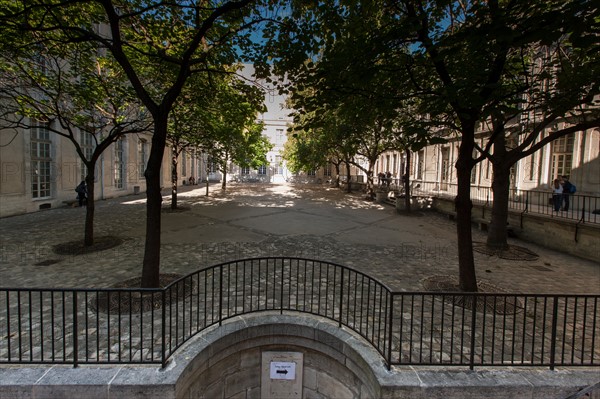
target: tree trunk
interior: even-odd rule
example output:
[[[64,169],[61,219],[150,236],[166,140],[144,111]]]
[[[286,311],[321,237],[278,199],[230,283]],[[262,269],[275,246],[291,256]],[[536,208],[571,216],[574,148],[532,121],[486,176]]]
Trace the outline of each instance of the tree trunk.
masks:
[[[335,165],[336,172],[335,187],[335,188],[339,188],[340,186],[340,165],[341,164],[337,163]]]
[[[407,148],[406,153],[406,161],[404,179],[403,184],[404,182],[405,202],[405,212],[411,212],[411,203],[410,180],[410,166],[411,152]]]
[[[223,190],[225,190],[227,185],[226,183],[227,179],[228,168],[227,167],[228,160],[228,156],[226,153],[225,158],[225,160],[223,164],[222,172],[223,172],[221,188]]]
[[[508,205],[510,186],[510,170],[512,163],[507,157],[506,140],[505,132],[501,123],[494,123],[494,131],[501,129],[494,139],[493,146],[493,155],[490,160],[493,170],[492,189],[494,198],[492,204],[492,217],[489,227],[486,245],[490,248],[502,250],[508,248],[506,223],[508,219]]]
[[[493,177],[492,186],[493,196],[491,221],[489,227],[486,245],[491,248],[496,249],[504,249],[508,248],[507,235],[508,205],[510,186],[510,166],[506,167],[504,163],[496,162],[492,164],[493,170]]]
[[[95,161],[89,164],[91,165],[86,165],[88,172],[86,176],[87,194],[87,198],[86,217],[85,221],[84,242],[84,246],[92,246],[94,243],[94,217],[95,211],[94,188],[94,181]]]
[[[477,284],[474,261],[472,239],[472,227],[471,222],[472,202],[470,196],[470,185],[471,171],[474,163],[472,158],[472,154],[474,147],[474,123],[471,129],[465,128],[462,133],[462,138],[459,150],[459,155],[455,166],[457,171],[458,185],[457,195],[455,199],[455,203],[457,215],[457,233],[459,265],[459,287],[461,291],[470,292],[477,292]]]
[[[155,288],[159,287],[160,264],[161,226],[161,209],[162,197],[160,189],[161,178],[160,173],[166,143],[167,123],[168,112],[160,110],[154,119],[154,133],[152,139],[152,145],[145,175],[147,187],[147,205],[145,249],[143,262],[141,286],[144,288]]]
[[[351,166],[349,162],[346,162],[347,181],[347,192],[350,193],[351,193],[351,175],[350,177],[351,170]]]
[[[178,177],[178,172],[177,170],[178,162],[177,158],[178,154],[174,150],[173,154],[171,168],[172,166],[171,181],[172,185],[171,196],[171,209],[173,210],[177,209],[178,205],[178,200],[177,193],[178,187],[177,183]]]
[[[367,198],[369,199],[373,199],[375,198],[374,185],[374,181],[373,176],[374,172],[373,171],[372,166],[376,162],[373,162],[369,161],[369,168],[367,171]]]

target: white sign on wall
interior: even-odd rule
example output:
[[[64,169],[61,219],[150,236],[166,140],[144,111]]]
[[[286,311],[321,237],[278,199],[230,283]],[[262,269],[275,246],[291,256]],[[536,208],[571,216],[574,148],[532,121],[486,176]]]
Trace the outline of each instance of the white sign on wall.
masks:
[[[270,378],[277,380],[294,380],[296,376],[296,362],[283,362],[271,361],[270,364]]]
[[[262,352],[261,371],[261,399],[301,399],[303,396],[303,352],[277,351],[266,351]]]

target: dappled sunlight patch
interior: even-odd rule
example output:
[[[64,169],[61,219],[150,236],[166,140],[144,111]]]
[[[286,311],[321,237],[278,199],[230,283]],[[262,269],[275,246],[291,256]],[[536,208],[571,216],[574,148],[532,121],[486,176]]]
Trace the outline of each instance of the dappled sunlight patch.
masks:
[[[300,196],[297,192],[298,190],[294,187],[290,185],[285,185],[281,184],[283,185],[279,185],[268,187],[267,191],[280,196],[285,196],[297,198],[300,198]]]
[[[218,205],[235,202],[234,198],[228,197],[215,197],[211,196],[207,197],[203,196],[201,197],[197,197],[192,200],[194,201],[187,201],[191,205],[198,205],[207,206]]]
[[[233,202],[232,200],[226,201],[228,200],[215,201],[205,200],[196,198],[194,201],[190,201],[188,202],[190,206],[205,206],[203,207],[211,206],[215,206],[219,204],[225,204],[223,203]]]
[[[225,196],[234,197],[242,197],[259,198],[263,198],[266,196],[274,197],[271,193],[259,191],[243,191],[243,192],[238,190],[238,191],[233,192],[229,191],[222,192],[224,193],[218,193],[212,194],[210,195],[214,198]]]
[[[293,207],[297,204],[293,201],[287,201],[283,203],[279,202],[265,202],[257,203],[241,202],[240,201],[239,206],[244,206],[258,208],[282,208],[280,209]]]
[[[386,208],[385,206],[381,204],[368,201],[365,201],[362,197],[358,198],[347,197],[343,197],[342,200],[336,203],[334,207],[341,209],[341,208],[360,209],[373,209],[382,210]]]
[[[205,195],[206,191],[207,190],[203,187],[204,188],[191,189],[193,190],[178,193],[178,197],[184,198],[188,198],[197,197]],[[170,198],[170,194],[168,197]]]
[[[251,206],[259,208],[288,208],[300,205],[297,200],[308,200],[312,202],[333,205],[339,209],[366,209],[383,210],[387,208],[381,204],[366,201],[362,195],[349,194],[342,191],[338,188],[318,185],[294,184],[288,183],[278,184],[267,183],[250,185],[234,184],[228,185],[224,191],[219,187],[211,186],[208,197],[204,186],[198,186],[192,189],[188,186],[182,187],[182,191],[178,192],[177,197],[181,204],[188,206],[201,206],[218,205],[230,203],[238,203],[242,206]],[[126,205],[146,205],[146,196],[122,202]],[[163,206],[170,204],[172,196],[170,193],[163,195]]]
[[[122,204],[127,205],[137,205],[146,204],[146,197],[130,201],[126,201],[122,202]]]

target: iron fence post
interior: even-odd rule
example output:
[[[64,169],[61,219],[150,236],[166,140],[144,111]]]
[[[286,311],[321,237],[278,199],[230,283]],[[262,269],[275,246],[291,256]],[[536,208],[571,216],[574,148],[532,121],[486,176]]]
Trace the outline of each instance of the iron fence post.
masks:
[[[340,289],[339,304],[339,327],[343,326],[342,325],[343,309],[343,304],[344,284],[344,269],[342,266],[341,271]]]
[[[555,366],[556,356],[555,351],[556,353],[557,324],[558,326],[558,297],[554,296],[553,301],[553,309],[551,337],[550,360],[550,370],[554,370]]]
[[[72,297],[73,302],[72,306],[73,314],[73,364],[74,368],[78,367],[78,318],[77,313],[78,309],[77,304],[77,291],[73,291],[73,299]]]
[[[388,315],[389,323],[388,342],[387,365],[388,370],[392,369],[391,368],[392,358],[392,347],[393,325],[393,315],[394,299],[394,295],[393,293],[389,293],[390,300],[389,317]]]
[[[222,325],[223,315],[222,316],[223,310],[223,267],[221,264],[220,268],[219,287],[220,292],[219,293],[219,326],[221,326]]]
[[[326,273],[313,268],[313,283],[315,275],[314,270],[319,271],[319,276],[326,279],[327,286],[311,293],[311,308],[300,307],[297,299],[296,308],[302,312],[316,314],[313,309],[314,296],[319,296],[318,301],[327,300],[325,316],[335,322],[337,317],[339,327],[346,326],[366,338],[382,356],[388,370],[394,365],[434,364],[431,353],[429,362],[421,363],[424,351],[423,347],[431,345],[430,353],[440,351],[440,356],[448,354],[442,335],[439,347],[434,346],[434,326],[431,327],[431,336],[422,326],[420,333],[418,329],[413,329],[413,321],[419,318],[419,309],[415,307],[415,297],[430,295],[430,293],[406,292],[392,292],[383,284],[377,286],[377,280],[355,270],[334,264],[329,264]],[[88,348],[88,334],[89,312],[95,302],[97,307],[101,300],[99,296],[102,292],[122,294],[120,290],[51,289],[49,298],[42,297],[42,289],[16,289],[0,288],[0,298],[5,299],[0,305],[5,306],[6,329],[5,352],[1,357],[0,363],[16,363],[23,364],[41,362],[35,357],[23,353],[28,339],[31,349],[36,342],[32,334],[37,331],[37,327],[32,325],[34,299],[39,299],[41,313],[45,310],[45,299],[49,299],[50,315],[46,318],[45,314],[40,314],[39,322],[41,330],[39,334],[42,349],[51,349],[51,359],[45,359],[45,354],[41,358],[42,363],[56,362],[70,364],[76,369],[79,364],[79,324],[78,305],[79,291],[82,291],[82,364],[89,363],[88,349],[96,351],[96,357],[100,352],[100,345],[108,340],[109,345],[123,338],[119,328],[113,327],[115,317],[127,317],[127,312],[120,309],[112,312],[109,307],[105,321],[109,336],[103,342],[97,341],[96,348]],[[593,356],[587,361],[588,346],[590,341],[593,349],[598,338],[596,318],[591,322],[587,323],[589,311],[595,314],[600,296],[592,294],[585,295],[534,295],[533,316],[531,351],[535,348],[536,358],[529,362],[525,361],[522,354],[520,365],[526,364],[548,366],[552,371],[557,366],[593,366],[597,363]],[[517,344],[525,355],[528,343],[524,341],[520,344],[517,338],[517,324],[512,324],[506,320],[509,313],[499,317],[501,322],[497,324],[495,312],[492,321],[491,343],[488,347],[490,333],[486,323],[489,301],[492,297],[494,308],[497,308],[497,300],[504,301],[505,311],[509,299],[513,298],[518,303],[517,294],[495,294],[491,296],[475,293],[459,293],[450,295],[464,297],[466,305],[452,303],[452,314],[447,316],[452,320],[449,363],[440,361],[440,365],[468,366],[473,371],[475,364],[481,366],[496,365],[503,366],[516,364],[519,360],[519,350],[515,351]],[[183,340],[180,344],[178,333],[180,327],[176,322],[178,315],[171,306],[178,306],[178,302],[174,302],[173,293],[170,289],[150,289],[153,301],[160,299],[161,315],[155,315],[155,306],[152,307],[150,341],[150,356],[132,356],[130,348],[129,360],[122,358],[119,349],[119,356],[114,359],[109,357],[101,362],[120,364],[127,363],[161,363],[162,368],[166,367],[169,359],[185,341],[191,338],[191,324],[189,336],[184,329]],[[213,280],[217,277],[213,267],[220,267],[219,296],[218,302],[219,324],[237,311],[231,307],[237,304],[238,289],[242,289],[245,296],[245,279],[242,287],[238,287],[238,264],[236,263],[235,280],[232,274],[232,270],[228,268],[228,287],[224,286],[224,267],[229,264],[223,264],[209,268],[212,285],[209,291],[209,276],[204,284],[206,303],[214,303],[214,292],[217,288]],[[294,280],[292,275],[293,263],[286,263],[284,258],[259,258],[262,259],[281,259],[281,277],[271,277],[275,285],[281,281],[280,292],[278,296],[275,289],[265,288],[265,292],[273,292],[273,299],[280,298],[280,310],[291,309],[292,284]],[[582,334],[573,335],[570,328],[572,319],[580,327],[579,307],[572,314],[570,309],[578,304],[579,299],[584,302],[583,309],[584,316],[581,324]],[[450,310],[444,306],[437,307],[431,304],[432,319],[441,317],[441,329],[445,330],[447,326],[443,316]],[[295,284],[306,285],[307,275],[311,273],[306,264],[311,260],[304,259],[304,268],[307,273],[301,274],[299,262]],[[395,304],[396,295],[399,299],[399,332],[394,332]],[[297,298],[303,298],[306,303],[307,292],[303,293],[296,287]],[[402,344],[409,342],[402,332],[410,332],[410,345],[403,349]],[[420,350],[419,359],[413,359],[412,352],[413,348]],[[500,325],[504,333],[495,337],[494,329]],[[45,333],[47,327],[60,324],[60,328],[54,329],[48,334]],[[211,326],[215,325],[214,314],[214,306],[211,306]],[[496,349],[502,351],[500,355],[501,363],[495,361]],[[482,316],[482,330],[480,335],[477,317]],[[424,317],[425,303],[422,299],[420,317]],[[462,306],[463,312],[456,311],[459,321],[455,317],[455,306]],[[224,297],[227,287],[228,305],[225,310]],[[90,302],[88,295],[96,291],[96,298]],[[470,302],[472,322],[468,322],[469,311],[467,307]],[[393,348],[394,333],[400,345]],[[18,352],[16,361],[12,354],[13,345]],[[335,314],[335,298],[338,298],[338,315]],[[16,294],[15,303],[11,304],[11,292]],[[409,330],[407,322],[405,327],[403,311],[407,320],[411,320]],[[460,335],[455,342],[454,335],[460,327]],[[68,307],[68,296],[70,292],[73,303]],[[363,298],[357,309],[356,302],[357,297]],[[131,346],[131,335],[133,330],[129,327],[129,345]],[[154,323],[161,322],[160,334]],[[523,310],[531,309],[527,304],[526,296]],[[405,305],[404,301],[408,296],[407,303],[412,297],[412,304]],[[100,331],[100,321],[96,320],[96,330]],[[136,291],[122,290],[129,293],[129,299]],[[470,324],[471,336],[468,336],[467,324]],[[21,298],[28,294],[28,304]],[[345,278],[348,277],[348,291],[345,287]],[[69,322],[68,310],[72,311],[72,318]],[[62,299],[55,300],[55,294],[60,294]],[[477,309],[481,300],[483,311]],[[523,313],[524,322],[530,315]],[[203,285],[198,281],[198,293]],[[365,320],[362,313],[365,308],[367,315]],[[442,303],[446,302],[444,296],[449,294],[442,294]],[[346,324],[342,315],[347,312]],[[543,310],[537,303],[543,301]],[[177,298],[187,296],[176,293]],[[132,324],[132,315],[129,315],[129,323]],[[331,273],[331,266],[338,267]],[[548,338],[548,327],[551,327],[550,336]],[[593,301],[593,307],[588,304],[589,300]],[[508,351],[512,341],[512,352]],[[347,301],[349,310],[344,309]],[[140,325],[144,324],[142,320],[140,314]],[[191,323],[194,315],[189,315]],[[142,331],[140,326],[140,336],[144,336]],[[336,288],[329,289],[332,283]],[[210,291],[211,301],[207,299]],[[356,298],[352,297],[357,289]],[[15,346],[12,340],[18,340]],[[61,346],[55,350],[55,344]],[[39,298],[34,296],[39,291]],[[286,267],[289,274],[285,276]],[[197,317],[200,319],[200,308]],[[167,310],[170,316],[167,321]],[[464,351],[470,350],[467,356]],[[58,315],[53,311],[57,308]],[[72,339],[67,336],[72,333]],[[285,305],[286,295],[288,303]],[[109,303],[111,298],[106,297]],[[199,332],[203,329],[198,326]],[[300,281],[303,276],[305,281]],[[160,349],[160,361],[158,353]],[[413,331],[415,338],[413,342]]]
[[[161,319],[161,343],[162,347],[161,354],[161,362],[162,368],[166,368],[166,288],[161,291],[162,310]]]
[[[284,298],[284,267],[285,269],[284,262],[284,258],[281,258],[281,278],[280,291],[281,289],[280,296],[280,314],[283,314]],[[291,270],[290,268],[290,272],[291,274]]]
[[[469,365],[470,371],[474,369],[475,348],[476,334],[476,323],[477,301],[477,295],[472,293],[472,314],[471,333],[470,352],[470,356]]]
[[[581,216],[580,220],[576,223],[575,230],[575,235],[574,239],[577,244],[578,240],[578,235],[579,225],[583,223],[585,223],[585,213],[586,205],[585,207],[586,202],[585,198],[587,197],[583,196],[583,203]]]

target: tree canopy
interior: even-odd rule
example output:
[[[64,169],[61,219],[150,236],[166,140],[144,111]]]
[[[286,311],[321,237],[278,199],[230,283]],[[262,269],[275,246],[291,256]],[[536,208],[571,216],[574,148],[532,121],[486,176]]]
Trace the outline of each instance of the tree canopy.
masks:
[[[161,214],[160,172],[167,136],[168,116],[191,75],[223,73],[225,68],[234,63],[251,43],[249,39],[252,29],[267,18],[273,21],[278,17],[269,1],[243,0],[222,1],[98,0],[78,0],[63,2],[44,0],[33,2],[14,2],[3,0],[0,10],[0,36],[8,39],[27,33],[33,40],[24,46],[34,46],[38,43],[93,43],[97,50],[111,55],[127,77],[137,97],[151,115],[153,123],[152,145],[145,174],[147,191],[146,239],[142,272],[142,287],[157,287],[159,283]]]
[[[95,203],[94,199],[95,165],[102,153],[113,143],[126,134],[149,132],[151,124],[148,113],[137,98],[129,82],[113,59],[97,53],[91,43],[57,43],[50,41],[40,42],[33,46],[24,45],[32,41],[31,36],[11,37],[0,57],[0,119],[2,130],[15,132],[19,129],[31,129],[42,128],[66,138],[72,143],[84,169],[88,193],[84,237],[84,245],[91,246],[94,242],[94,224]],[[80,182],[79,174],[66,174],[77,179],[70,182],[73,188]]]
[[[383,104],[376,109],[416,113],[414,120],[420,121],[421,132],[428,134],[434,129],[460,140],[457,164],[458,194],[456,198],[460,285],[462,290],[477,291],[472,248],[470,182],[471,168],[490,154],[476,144],[475,133],[484,123],[501,114],[510,119],[516,109],[523,109],[523,95],[534,93],[540,83],[538,94],[545,98],[544,103],[534,105],[550,116],[561,117],[585,106],[595,106],[592,100],[597,93],[598,15],[598,8],[593,1],[542,0],[523,2],[495,0],[483,2],[475,1],[376,1],[342,0],[334,4],[326,2],[296,2],[291,15],[284,22],[284,28],[270,35],[277,72],[291,75],[300,89],[311,84],[318,94],[312,99],[311,110],[326,109],[335,101],[360,98],[369,104]],[[566,36],[570,45],[566,54],[580,60],[582,71],[574,74],[574,86],[569,86],[559,75],[564,72],[574,73],[575,64],[558,62],[544,79],[531,80],[531,72],[537,61],[536,51],[543,48],[555,48]],[[562,81],[555,90],[548,90],[549,82]],[[569,100],[583,98],[585,105]],[[493,132],[490,142],[497,136]]]

